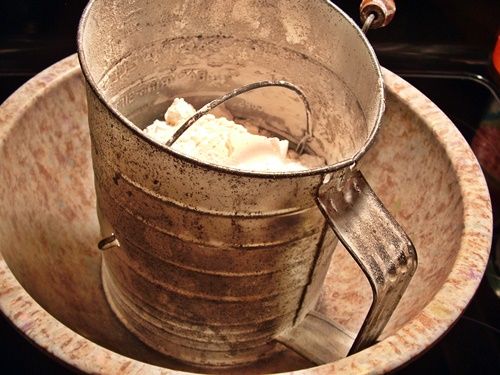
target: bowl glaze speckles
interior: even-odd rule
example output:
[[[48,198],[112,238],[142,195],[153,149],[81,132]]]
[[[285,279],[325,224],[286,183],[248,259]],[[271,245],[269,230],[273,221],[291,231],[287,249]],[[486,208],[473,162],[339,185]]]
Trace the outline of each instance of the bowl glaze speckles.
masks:
[[[107,305],[100,281],[100,255],[96,247],[99,237],[83,81],[76,57],[71,56],[42,72],[13,94],[0,108],[0,252],[0,309],[15,326],[32,341],[59,360],[84,372],[128,374],[137,373],[172,373],[176,371],[195,371],[144,346],[119,323]],[[450,328],[472,297],[482,277],[489,254],[491,235],[491,208],[486,186],[479,165],[460,133],[439,109],[414,88],[392,73],[385,71],[387,106],[381,131],[361,167],[369,182],[388,208],[407,231],[419,252],[419,267],[401,303],[377,344],[356,354],[331,364],[315,367],[289,352],[280,353],[264,362],[256,363],[237,372],[260,373],[300,370],[306,373],[379,373],[399,367],[429,347]],[[370,291],[366,281],[343,248],[336,249],[317,309],[352,331],[358,330],[370,301]]]

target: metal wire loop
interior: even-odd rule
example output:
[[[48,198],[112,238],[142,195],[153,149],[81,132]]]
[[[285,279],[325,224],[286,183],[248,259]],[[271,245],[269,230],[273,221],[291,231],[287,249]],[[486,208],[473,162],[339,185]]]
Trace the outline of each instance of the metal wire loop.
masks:
[[[297,93],[303,102],[306,110],[306,131],[303,137],[297,144],[296,151],[300,154],[304,151],[307,141],[313,138],[311,123],[310,125],[311,113],[310,106],[305,95],[301,89],[292,83],[282,80],[268,80],[253,83],[237,88],[226,94],[206,104],[180,126],[180,127],[166,143],[166,146],[170,146],[196,121],[217,106],[234,97],[249,91],[265,87],[274,86],[278,86],[286,88]]]

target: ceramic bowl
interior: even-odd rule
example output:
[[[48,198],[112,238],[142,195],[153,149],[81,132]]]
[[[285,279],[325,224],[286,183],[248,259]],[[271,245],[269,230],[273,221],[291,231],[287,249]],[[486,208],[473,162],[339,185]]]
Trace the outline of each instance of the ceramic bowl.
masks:
[[[84,84],[76,56],[70,56],[39,74],[14,93],[0,108],[0,309],[15,326],[35,344],[69,366],[90,373],[153,374],[203,370],[191,368],[149,349],[125,329],[112,313],[105,300],[100,277],[101,256],[96,246],[99,237]],[[238,373],[257,373],[298,371],[305,374],[340,373],[381,373],[398,368],[428,349],[453,325],[472,297],[483,275],[490,250],[492,221],[490,200],[480,167],[463,137],[446,116],[422,94],[399,77],[385,69],[387,105],[381,130],[374,145],[364,159],[361,168],[372,187],[413,240],[419,256],[419,267],[401,302],[377,344],[336,362],[316,367],[293,353],[285,350],[266,360],[234,371]],[[358,330],[370,303],[371,293],[368,283],[341,245],[336,250],[316,309],[351,331]]]

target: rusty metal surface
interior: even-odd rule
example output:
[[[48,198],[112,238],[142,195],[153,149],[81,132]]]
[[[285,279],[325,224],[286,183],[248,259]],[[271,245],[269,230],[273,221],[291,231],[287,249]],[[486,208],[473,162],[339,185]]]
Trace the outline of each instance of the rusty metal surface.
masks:
[[[219,95],[249,83],[261,80],[286,80],[301,88],[310,103],[315,136],[310,148],[327,159],[328,166],[316,173],[331,171],[351,163],[361,157],[372,142],[383,111],[383,85],[379,66],[373,50],[355,23],[328,1],[278,1],[274,2],[258,1],[248,4],[237,1],[213,1],[208,5],[202,1],[177,1],[168,2],[131,3],[126,7],[106,6],[107,1],[92,1],[83,16],[79,33],[80,59],[85,76],[112,113],[139,136],[147,139],[132,122],[141,128],[160,116],[174,96],[183,96],[199,106]],[[294,94],[283,95],[281,89],[268,89],[265,93],[247,94],[244,101],[235,99],[228,104],[229,109],[242,117],[264,119],[271,130],[297,140],[303,135],[305,125],[303,109]],[[180,155],[160,147],[173,155]],[[243,21],[240,14],[246,15]]]
[[[273,337],[305,318],[317,300],[336,241],[316,205],[316,195],[326,176],[334,181],[342,170],[363,156],[376,134],[384,105],[381,73],[374,54],[359,28],[333,5],[325,1],[259,1],[252,3],[233,1],[171,1],[131,2],[124,8],[113,2],[93,0],[84,14],[79,33],[79,56],[87,82],[89,121],[99,216],[103,235],[109,235],[112,227],[121,248],[103,253],[103,281],[108,300],[119,319],[145,343],[158,350],[187,362],[209,366],[229,366],[249,362],[273,353]],[[140,130],[163,112],[174,96],[182,96],[198,105],[244,84],[268,79],[289,81],[302,88],[310,103],[314,137],[309,144],[311,151],[325,158],[328,166],[308,171],[289,173],[261,173],[243,172],[186,157],[148,139]],[[304,136],[306,123],[302,103],[292,94],[261,92],[228,102],[227,108],[236,116],[255,121],[267,129],[297,142]]]
[[[305,176],[292,183],[285,179],[230,176],[200,166],[195,167],[159,151],[156,166],[151,166],[154,145],[142,141],[123,126],[109,126],[110,122],[101,117],[98,121],[93,113],[90,118],[93,145],[92,152],[99,207],[120,241],[120,250],[103,253],[103,281],[111,306],[127,327],[148,345],[188,362],[207,365],[227,365],[251,362],[262,356],[272,354],[272,336],[293,324],[318,252],[332,253],[333,247],[331,241],[324,247],[320,241],[325,220],[314,204],[315,189],[321,181],[321,176]],[[91,107],[96,108],[100,102],[93,102],[89,95]],[[216,204],[220,202],[222,207],[216,212]],[[318,288],[312,298],[317,299],[319,292]],[[120,152],[125,145],[127,152]]]
[[[367,316],[349,352],[354,353],[371,345],[375,342],[386,325],[400,300],[417,268],[417,256],[414,246],[403,229],[395,220],[375,194],[359,170],[347,175],[341,188],[330,187],[319,194],[319,205],[328,218],[331,225],[340,240],[364,272],[370,283],[373,294],[373,301]]]
[[[303,323],[279,336],[279,340],[316,363],[321,364],[332,362],[346,355],[355,353],[372,345],[380,335],[391,317],[417,268],[417,256],[414,246],[403,229],[382,204],[359,171],[347,171],[345,176],[332,180],[321,188],[318,197],[318,204],[337,236],[363,271],[370,283],[373,294],[373,301],[361,328],[355,336],[345,332],[332,322],[316,314],[308,314]]]

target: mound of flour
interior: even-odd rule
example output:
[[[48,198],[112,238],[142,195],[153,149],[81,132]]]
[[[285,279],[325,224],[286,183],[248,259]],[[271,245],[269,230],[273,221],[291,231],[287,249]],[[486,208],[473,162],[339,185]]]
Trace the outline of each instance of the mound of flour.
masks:
[[[324,161],[318,157],[306,154],[300,155],[289,149],[289,142],[275,137],[269,137],[251,132],[254,127],[248,125],[246,127],[222,116],[218,117],[212,114],[206,114],[187,129],[172,146],[173,149],[185,155],[211,163],[248,171],[265,172],[287,172],[304,170],[324,165]],[[180,126],[196,112],[193,106],[181,98],[176,98],[166,112],[164,117],[166,121],[156,120],[144,130],[146,135],[160,144],[165,144]],[[225,113],[226,117],[231,117],[230,113]]]

